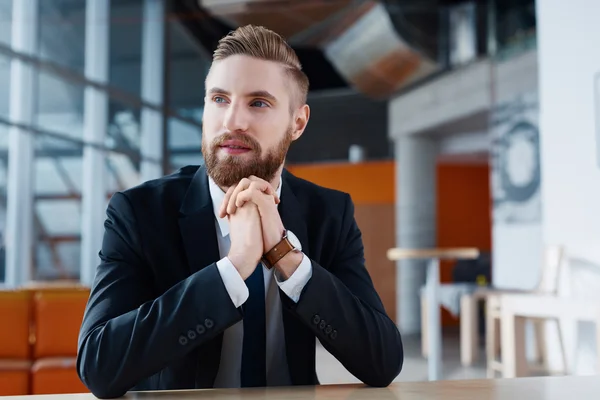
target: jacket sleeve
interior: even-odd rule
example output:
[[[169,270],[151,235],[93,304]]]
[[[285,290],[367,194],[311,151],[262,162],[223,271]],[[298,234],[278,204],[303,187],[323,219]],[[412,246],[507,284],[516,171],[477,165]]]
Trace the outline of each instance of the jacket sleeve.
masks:
[[[354,218],[354,205],[347,195],[341,232],[334,260],[327,270],[312,260],[312,276],[303,290],[298,303],[286,302],[286,306],[292,309],[297,315],[313,332],[326,349],[351,373],[367,385],[379,387],[388,386],[401,371],[403,363],[403,347],[400,334],[395,324],[387,315],[365,267],[364,250],[360,231]]]
[[[78,342],[77,370],[81,380],[96,397],[103,398],[120,397],[142,380],[158,372],[169,364],[215,336],[242,318],[242,314],[232,303],[215,264],[209,265],[172,287],[161,296],[156,295],[149,267],[143,258],[140,237],[136,230],[135,218],[130,204],[125,194],[116,193],[109,203],[99,264],[83,319]]]

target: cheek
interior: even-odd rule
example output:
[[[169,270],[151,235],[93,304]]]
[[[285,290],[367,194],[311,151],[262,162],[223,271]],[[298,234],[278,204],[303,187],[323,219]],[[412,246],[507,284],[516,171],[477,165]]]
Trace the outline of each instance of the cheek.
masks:
[[[222,126],[224,113],[223,110],[218,108],[213,105],[208,105],[205,109],[203,113],[202,120],[204,125],[209,129]]]

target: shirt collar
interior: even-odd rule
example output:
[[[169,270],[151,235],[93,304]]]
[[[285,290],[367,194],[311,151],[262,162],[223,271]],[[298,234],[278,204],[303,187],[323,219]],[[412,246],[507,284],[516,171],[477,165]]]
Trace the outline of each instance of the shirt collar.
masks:
[[[215,183],[213,179],[209,175],[209,189],[212,202],[214,215],[219,227],[220,233],[222,237],[228,236],[230,231],[229,228],[229,223],[227,217],[219,218],[219,210],[223,201],[225,196],[225,192]],[[281,198],[282,179],[280,175],[280,180],[276,192],[278,197]]]

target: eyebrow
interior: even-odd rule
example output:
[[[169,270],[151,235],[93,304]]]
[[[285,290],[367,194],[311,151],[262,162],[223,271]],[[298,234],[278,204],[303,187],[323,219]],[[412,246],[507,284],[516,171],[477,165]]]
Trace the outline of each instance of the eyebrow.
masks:
[[[245,96],[248,97],[261,97],[266,99],[274,103],[275,103],[277,102],[277,98],[269,92],[265,90],[257,90],[259,91],[254,91],[246,94]],[[210,94],[223,94],[229,96],[232,94],[228,91],[224,89],[216,87],[212,87],[208,92]]]

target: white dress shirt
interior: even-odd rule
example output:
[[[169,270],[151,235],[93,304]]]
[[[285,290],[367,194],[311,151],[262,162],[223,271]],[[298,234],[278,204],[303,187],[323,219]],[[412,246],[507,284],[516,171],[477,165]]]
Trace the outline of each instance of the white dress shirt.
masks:
[[[267,386],[284,386],[291,385],[287,361],[284,329],[283,325],[281,303],[279,295],[279,287],[293,302],[298,302],[301,292],[312,275],[312,266],[309,258],[305,254],[301,263],[293,275],[283,282],[279,274],[268,269],[262,264],[265,288],[266,326],[266,372]],[[218,244],[221,260],[217,261],[217,266],[227,291],[235,307],[239,307],[249,298],[249,291],[244,281],[227,256],[230,248],[229,225],[227,218],[218,218],[218,212],[224,198],[225,194],[209,176],[209,187],[215,215]],[[241,386],[241,364],[243,341],[243,321],[240,321],[224,331],[220,365],[214,384],[215,388],[237,388]],[[276,195],[281,196],[282,180],[280,180]]]

